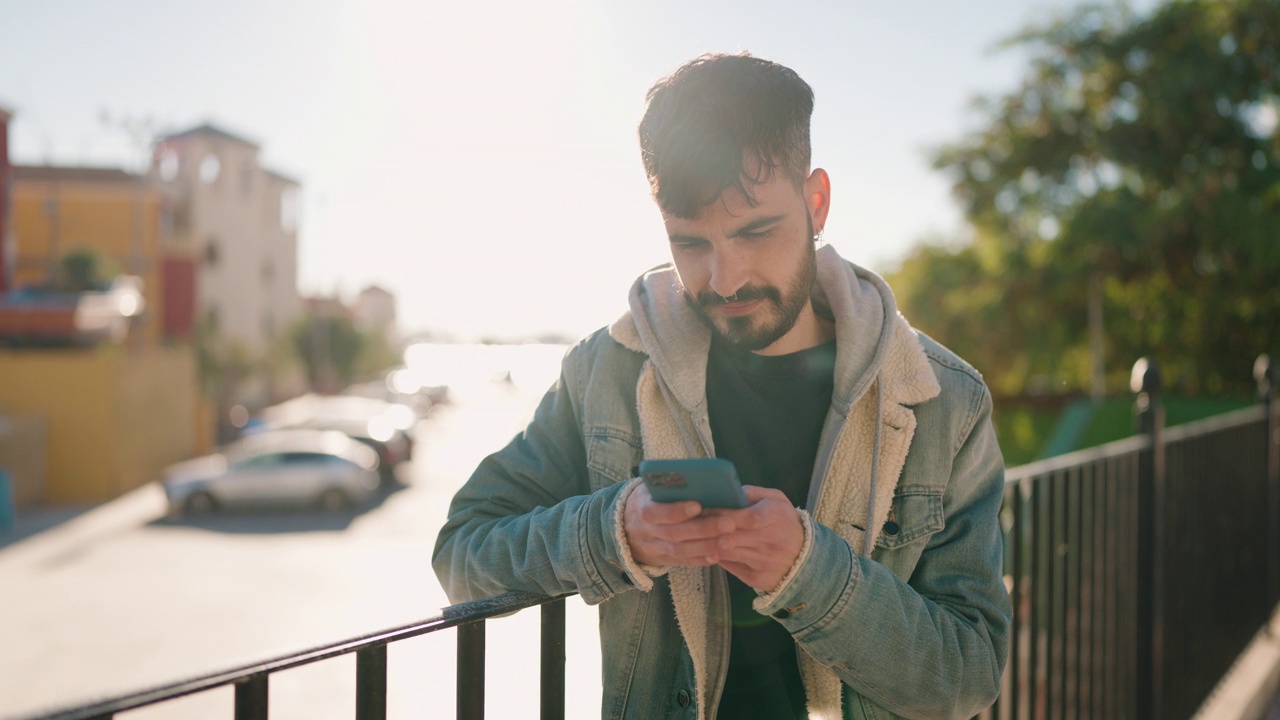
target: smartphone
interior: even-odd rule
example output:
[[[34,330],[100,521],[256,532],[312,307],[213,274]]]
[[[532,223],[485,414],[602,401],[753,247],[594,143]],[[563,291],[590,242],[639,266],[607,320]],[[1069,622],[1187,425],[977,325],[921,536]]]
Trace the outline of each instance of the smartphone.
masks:
[[[640,473],[654,500],[661,502],[698,501],[705,508],[747,508],[747,501],[734,465],[731,461],[719,458],[691,458],[666,460],[644,460],[640,465]]]

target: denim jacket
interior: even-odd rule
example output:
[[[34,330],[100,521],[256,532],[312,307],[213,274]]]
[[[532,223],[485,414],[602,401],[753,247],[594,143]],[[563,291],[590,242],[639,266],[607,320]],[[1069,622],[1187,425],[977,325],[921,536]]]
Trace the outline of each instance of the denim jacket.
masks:
[[[829,247],[819,250],[815,308],[835,321],[837,349],[834,390],[802,519],[806,534],[799,558],[777,587],[757,598],[754,609],[779,621],[794,637],[811,718],[968,718],[995,700],[1006,659],[1010,601],[1003,579],[999,510],[1003,493],[1003,463],[990,421],[991,397],[977,372],[937,343],[908,327],[882,279],[843,260]],[[632,288],[629,311],[619,321],[585,339],[565,355],[560,379],[543,400],[526,430],[483,462],[455,497],[434,551],[434,568],[454,602],[518,590],[555,596],[577,591],[587,603],[600,604],[603,675],[602,718],[714,718],[727,669],[730,634],[728,591],[723,568],[643,567],[632,560],[620,517],[641,459],[714,455],[704,387],[710,332],[685,303],[669,265],[644,274]]]

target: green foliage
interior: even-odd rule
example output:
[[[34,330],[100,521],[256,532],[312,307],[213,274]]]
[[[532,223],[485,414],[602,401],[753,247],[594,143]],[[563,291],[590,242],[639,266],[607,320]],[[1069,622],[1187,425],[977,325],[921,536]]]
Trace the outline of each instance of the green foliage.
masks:
[[[119,269],[102,260],[97,253],[89,249],[78,249],[67,252],[61,259],[59,273],[55,287],[62,292],[79,293],[105,290],[107,280],[119,274]]]
[[[291,335],[294,349],[306,369],[309,384],[313,389],[323,392],[335,392],[354,381],[358,371],[358,362],[367,344],[367,338],[356,329],[350,318],[339,314],[329,315],[311,315],[298,322],[293,328]]]
[[[956,193],[977,233],[973,243],[958,248],[927,247],[916,251],[892,280],[912,321],[965,355],[988,375],[996,392],[1081,389],[1089,378],[1087,292],[1090,276],[1101,277],[1109,387],[1119,391],[1132,361],[1147,353],[1160,358],[1169,386],[1194,393],[1248,390],[1253,357],[1280,347],[1280,134],[1276,130],[1280,98],[1280,3],[1273,0],[1179,0],[1158,6],[1148,17],[1134,17],[1125,6],[1089,6],[1047,27],[1030,30],[1010,42],[1032,49],[1032,65],[1020,88],[1004,97],[979,101],[985,127],[935,154],[935,166],[952,174]]]
[[[1082,448],[1091,447],[1131,436],[1135,433],[1134,400],[1130,397],[1108,398],[1094,415],[1078,446]],[[1250,397],[1197,398],[1176,396],[1161,399],[1165,410],[1165,426],[1170,427],[1214,416],[1254,405],[1257,401]]]
[[[254,359],[248,349],[240,342],[225,339],[221,333],[217,315],[209,310],[198,319],[194,331],[194,345],[201,386],[205,396],[215,401],[219,407],[228,406],[234,401],[242,385],[260,369],[260,363]]]
[[[1047,439],[1051,435],[1060,413],[1056,410],[1027,405],[1002,404],[997,404],[993,412],[993,421],[1006,467],[1014,467],[1029,463],[1041,457],[1043,448]]]

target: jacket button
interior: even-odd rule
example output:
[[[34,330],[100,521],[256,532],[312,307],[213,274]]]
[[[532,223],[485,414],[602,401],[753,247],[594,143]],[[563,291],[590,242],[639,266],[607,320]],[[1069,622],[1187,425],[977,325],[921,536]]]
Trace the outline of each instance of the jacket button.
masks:
[[[899,524],[892,520],[888,520],[885,524],[883,529],[886,535],[891,536],[896,536],[900,533],[900,528]]]
[[[791,613],[789,609],[784,608],[777,611],[772,614],[773,617],[779,619],[784,619],[790,617]]]
[[[677,694],[677,702],[682,707],[688,707],[691,701],[690,695],[687,691],[682,689]]]

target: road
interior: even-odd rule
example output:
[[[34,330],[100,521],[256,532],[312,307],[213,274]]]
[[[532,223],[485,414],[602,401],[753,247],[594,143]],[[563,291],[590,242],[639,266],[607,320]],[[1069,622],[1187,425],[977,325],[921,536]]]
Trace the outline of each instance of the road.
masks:
[[[526,422],[538,398],[509,384],[493,383],[473,388],[453,404],[439,408],[419,426],[415,460],[400,468],[405,486],[363,511],[338,514],[236,514],[189,522],[165,520],[163,494],[154,484],[45,531],[0,549],[0,716],[7,719],[194,675],[436,616],[447,601],[430,567],[430,553],[451,496],[482,456],[506,441]],[[389,649],[389,718],[454,717],[454,632],[448,631],[394,644]],[[488,623],[487,716],[494,718],[537,717],[538,611],[532,610]],[[271,676],[270,715],[274,720],[318,720],[354,717],[355,656],[347,656]],[[568,718],[599,716],[599,652],[595,611],[575,598],[568,601]],[[121,715],[128,720],[232,718],[233,691],[222,689]]]

